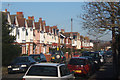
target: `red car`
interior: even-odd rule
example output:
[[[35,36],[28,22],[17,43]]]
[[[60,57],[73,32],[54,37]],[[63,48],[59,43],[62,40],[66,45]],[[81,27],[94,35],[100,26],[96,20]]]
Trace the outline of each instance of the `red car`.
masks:
[[[84,75],[89,76],[90,74],[90,68],[91,70],[90,65],[88,59],[85,57],[75,57],[71,58],[68,64],[68,68],[70,71],[70,72],[74,71],[75,75],[76,76],[80,75]]]
[[[78,53],[74,53],[73,57],[80,57],[80,54]]]

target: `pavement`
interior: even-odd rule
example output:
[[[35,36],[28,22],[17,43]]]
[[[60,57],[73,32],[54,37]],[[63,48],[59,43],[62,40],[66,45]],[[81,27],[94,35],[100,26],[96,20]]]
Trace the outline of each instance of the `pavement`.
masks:
[[[100,68],[95,74],[91,76],[88,80],[116,80],[113,75],[113,65],[112,58],[108,58],[105,64],[102,66]]]

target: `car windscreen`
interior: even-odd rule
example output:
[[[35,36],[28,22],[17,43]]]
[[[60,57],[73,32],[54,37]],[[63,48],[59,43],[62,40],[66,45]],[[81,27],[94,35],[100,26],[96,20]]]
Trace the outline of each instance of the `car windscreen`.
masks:
[[[32,66],[29,70],[26,75],[29,76],[45,76],[58,77],[57,67],[53,66]]]
[[[18,57],[11,62],[13,63],[21,63],[28,62],[28,57]]]
[[[73,58],[75,59],[71,59],[69,62],[70,65],[85,65],[85,60],[83,59]]]

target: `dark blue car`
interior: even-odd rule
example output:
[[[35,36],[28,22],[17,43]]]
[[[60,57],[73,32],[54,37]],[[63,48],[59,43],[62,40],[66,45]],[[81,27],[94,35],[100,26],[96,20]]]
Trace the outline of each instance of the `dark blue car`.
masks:
[[[37,63],[36,62],[34,59],[29,56],[22,56],[15,58],[8,66],[8,73],[21,72],[26,72],[26,71],[30,65]]]

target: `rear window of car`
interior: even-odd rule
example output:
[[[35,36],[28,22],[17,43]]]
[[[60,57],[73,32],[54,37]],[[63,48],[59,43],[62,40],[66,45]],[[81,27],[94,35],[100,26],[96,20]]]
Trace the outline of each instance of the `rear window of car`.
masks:
[[[99,54],[97,53],[91,53],[90,56],[93,57],[99,57]]]
[[[38,55],[30,55],[35,61],[39,61],[40,60],[40,56]]]
[[[44,54],[40,54],[42,60],[46,60],[46,58]]]
[[[70,65],[85,65],[85,60],[84,59],[74,58],[73,60],[72,58],[69,62]]]
[[[53,66],[32,66],[29,70],[26,75],[29,76],[45,76],[58,77],[57,67]]]

